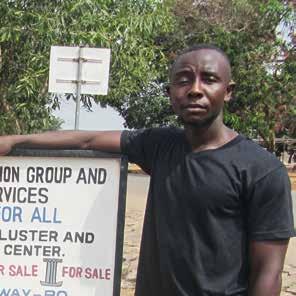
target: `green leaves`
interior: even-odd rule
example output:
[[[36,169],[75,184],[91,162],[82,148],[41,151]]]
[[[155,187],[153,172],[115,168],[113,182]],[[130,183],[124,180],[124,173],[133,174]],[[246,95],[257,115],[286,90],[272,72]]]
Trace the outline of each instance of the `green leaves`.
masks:
[[[226,107],[225,120],[228,125],[252,137],[260,134],[270,144],[274,136],[284,134],[295,136],[296,59],[295,48],[293,44],[279,35],[279,27],[290,32],[287,36],[292,39],[295,28],[295,12],[278,0],[209,0],[205,1],[183,0],[36,0],[28,0],[0,1],[0,133],[28,132],[57,127],[59,123],[50,116],[51,108],[57,108],[62,97],[58,94],[47,95],[47,83],[50,46],[55,45],[102,47],[111,48],[112,54],[110,81],[110,90],[108,96],[83,96],[82,101],[89,109],[94,101],[104,106],[109,105],[115,108],[126,120],[126,126],[133,128],[173,124],[178,124],[169,106],[169,101],[164,92],[164,86],[168,80],[168,65],[182,48],[198,43],[213,43],[224,49],[229,56],[233,67],[233,78],[237,84],[233,99]]]
[[[176,22],[174,33],[159,36],[166,56],[173,59],[181,49],[199,43],[213,43],[225,50],[230,58],[233,69],[233,78],[236,83],[234,98],[226,107],[225,116],[225,122],[231,127],[252,137],[259,135],[264,138],[269,149],[273,148],[273,138],[284,134],[295,137],[296,118],[293,114],[296,105],[295,70],[295,43],[293,48],[278,32],[280,27],[284,30],[295,30],[295,15],[288,6],[284,5],[282,1],[276,0],[263,1],[259,0],[210,0],[206,1],[176,0],[173,10]],[[150,93],[150,104],[157,106],[157,101],[162,101],[163,94],[159,94],[159,89],[146,89],[136,96],[145,96],[145,93]],[[154,125],[146,120],[139,115],[138,119],[126,117],[129,126]],[[153,108],[165,123],[170,122],[174,119],[167,112],[164,118],[161,109]],[[158,83],[165,82],[165,78],[161,78]],[[133,105],[130,97],[128,107]],[[290,26],[282,27],[287,21]],[[164,71],[159,77],[165,77]],[[168,106],[163,106],[164,110]]]
[[[52,122],[50,106],[56,107],[61,96],[57,94],[53,98],[47,94],[47,85],[50,45],[59,45],[76,46],[80,44],[92,47],[109,47],[112,51],[112,61],[110,79],[110,91],[107,97],[96,97],[84,96],[83,101],[89,108],[92,100],[99,102],[103,105],[107,104],[121,110],[127,97],[131,94],[140,92],[153,80],[158,79],[160,70],[165,67],[166,59],[162,52],[162,47],[155,44],[156,37],[167,33],[172,29],[171,22],[172,17],[169,13],[169,7],[164,1],[124,0],[120,1],[104,0],[46,0],[42,1],[34,0],[27,1],[17,0],[13,1],[1,1],[0,6],[0,46],[1,50],[0,73],[0,133],[25,133],[49,128],[51,123],[56,128],[56,121]]]

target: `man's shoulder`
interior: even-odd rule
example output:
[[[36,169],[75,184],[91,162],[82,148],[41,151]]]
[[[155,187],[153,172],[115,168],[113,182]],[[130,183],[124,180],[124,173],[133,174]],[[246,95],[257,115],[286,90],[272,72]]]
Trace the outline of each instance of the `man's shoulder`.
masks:
[[[166,127],[157,127],[145,129],[143,130],[149,131],[154,134],[157,135],[177,136],[184,134],[184,129],[173,126],[168,126]]]
[[[184,139],[184,134],[183,130],[175,127],[158,127],[156,128],[149,128],[134,130],[126,130],[122,132],[121,139],[121,151],[124,153],[128,153],[131,151],[135,151],[138,147],[141,151],[138,152],[148,151],[151,152],[156,151],[162,147],[162,150],[169,145],[174,145],[181,142],[182,136]]]
[[[246,157],[250,157],[251,159],[265,161],[277,164],[281,164],[281,163],[274,154],[268,151],[268,150],[251,139],[244,136],[242,136],[243,140],[239,143],[240,145],[239,149]]]
[[[132,137],[130,138],[138,137],[142,137],[143,139],[148,138],[162,141],[163,140],[168,138],[172,138],[181,136],[184,134],[184,130],[180,128],[174,127],[156,127],[154,128],[146,128],[134,130],[127,130],[123,132],[123,137]]]
[[[286,170],[284,164],[272,153],[268,151],[263,147],[256,143],[252,140],[243,136],[243,141],[239,141],[237,148],[237,157],[238,161],[242,167],[248,171],[256,178],[260,178],[274,171],[279,169]]]

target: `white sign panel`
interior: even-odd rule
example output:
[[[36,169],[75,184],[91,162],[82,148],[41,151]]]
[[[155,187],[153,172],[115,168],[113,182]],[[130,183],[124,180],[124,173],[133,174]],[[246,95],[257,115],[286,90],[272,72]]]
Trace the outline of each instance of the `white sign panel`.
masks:
[[[120,159],[110,159],[58,157],[1,157],[0,178],[0,295],[27,296],[112,296],[113,292],[115,262],[120,170]]]
[[[49,92],[60,93],[77,93],[78,65],[79,52],[81,49],[80,56],[82,58],[81,75],[80,80],[82,81],[81,86],[81,94],[102,95],[106,95],[108,91],[109,72],[110,62],[110,49],[102,48],[89,48],[85,47],[80,49],[79,47],[68,47],[52,46],[50,56],[49,88]]]

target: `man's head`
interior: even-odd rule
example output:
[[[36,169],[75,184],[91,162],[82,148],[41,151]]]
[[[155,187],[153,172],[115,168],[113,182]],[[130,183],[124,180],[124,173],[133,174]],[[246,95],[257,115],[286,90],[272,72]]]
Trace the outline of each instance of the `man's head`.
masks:
[[[231,69],[229,60],[226,54],[220,49],[212,45],[201,44],[189,48],[184,51],[178,56],[173,65],[170,72],[170,83],[168,89],[168,93],[170,97],[172,106],[174,111],[178,115],[185,125],[203,126],[208,125],[217,119],[222,120],[222,115],[224,103],[230,100],[233,84],[231,81]]]

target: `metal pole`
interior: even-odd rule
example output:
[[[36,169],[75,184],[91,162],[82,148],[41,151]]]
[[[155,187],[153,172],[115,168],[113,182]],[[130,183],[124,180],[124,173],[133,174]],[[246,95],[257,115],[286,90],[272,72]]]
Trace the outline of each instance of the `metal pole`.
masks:
[[[83,60],[81,56],[82,50],[82,46],[79,46],[78,61],[77,81],[76,103],[75,122],[75,130],[78,130],[79,128],[79,123],[80,109],[81,91],[81,80],[82,68],[82,64]]]

